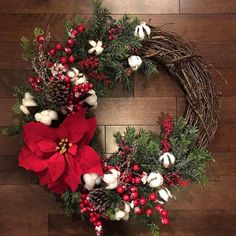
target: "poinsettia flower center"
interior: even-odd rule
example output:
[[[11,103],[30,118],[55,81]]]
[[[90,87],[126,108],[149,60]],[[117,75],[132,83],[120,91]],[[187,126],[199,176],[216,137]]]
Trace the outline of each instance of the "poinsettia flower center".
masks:
[[[72,147],[72,143],[69,142],[69,139],[65,138],[67,139],[61,139],[58,144],[56,148],[56,151],[60,152],[60,154],[63,154],[67,152],[70,147]]]

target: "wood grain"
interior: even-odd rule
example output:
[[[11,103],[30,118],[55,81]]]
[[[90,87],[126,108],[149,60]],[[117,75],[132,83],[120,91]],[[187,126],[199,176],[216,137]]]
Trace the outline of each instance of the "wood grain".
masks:
[[[154,97],[156,98],[110,98],[100,99],[99,104],[99,109],[96,110],[96,114],[97,120],[99,125],[126,125],[133,124],[137,125],[150,124],[155,124],[158,119],[158,116],[160,116],[161,112],[170,112],[174,114],[176,113],[176,102],[175,98],[165,97],[161,98]]]
[[[83,1],[72,0],[62,1],[51,0],[45,3],[39,0],[25,0],[15,3],[15,0],[11,0],[7,1],[3,1],[1,5],[0,12],[27,13],[59,13],[63,11],[64,13],[91,14],[92,12],[92,5],[90,0]],[[142,14],[149,13],[147,14],[168,13],[179,13],[179,0],[143,0],[141,5],[139,0],[129,0],[131,1],[121,0],[118,2],[114,0],[103,0],[103,4],[109,8],[113,14],[122,13],[126,13],[124,12],[131,13]]]
[[[223,0],[225,1],[217,0],[180,0],[180,12],[183,13],[208,13],[218,13],[227,14],[236,13],[236,5],[234,0]]]
[[[169,14],[155,15],[145,14],[140,17],[145,21],[157,26],[164,27],[164,29],[178,33],[187,40],[194,41],[236,41],[236,30],[232,30],[236,22],[236,15],[183,15]],[[33,14],[13,13],[6,13],[0,14],[0,22],[4,22],[4,24],[0,25],[0,41],[11,42],[19,41],[22,36],[22,32],[24,32],[24,36],[31,38],[34,26],[38,26],[46,30],[49,28],[53,40],[55,41],[63,37],[63,22],[76,16],[76,14],[65,14],[61,13],[45,13],[41,14],[37,13]],[[204,28],[212,29],[210,34],[205,34]],[[83,15],[84,18],[88,18],[92,15]],[[119,18],[121,16],[116,14],[115,18]],[[15,27],[15,22],[17,22],[17,27]]]

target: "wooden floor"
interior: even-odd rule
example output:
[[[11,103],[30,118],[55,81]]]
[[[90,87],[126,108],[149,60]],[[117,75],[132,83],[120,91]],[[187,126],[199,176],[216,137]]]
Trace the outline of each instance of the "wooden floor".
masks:
[[[202,54],[212,73],[215,78],[215,82],[222,88],[221,105],[221,113],[222,121],[214,141],[209,147],[214,154],[216,162],[209,165],[208,174],[210,180],[208,187],[191,186],[183,192],[176,193],[177,199],[169,203],[171,226],[162,228],[161,236],[173,235],[178,236],[236,236],[236,118],[236,0],[230,0],[104,0],[105,5],[109,7],[115,16],[125,12],[138,15],[146,21],[150,19],[153,25],[165,25],[164,28],[178,33],[188,40],[193,42]],[[90,236],[94,235],[93,231],[84,223],[68,219],[63,216],[62,205],[54,201],[49,194],[37,185],[37,180],[34,175],[17,167],[17,155],[19,148],[19,137],[13,138],[0,136],[0,236]],[[55,40],[61,37],[61,22],[78,14],[88,17],[92,10],[90,1],[74,0],[50,0],[46,1],[38,0],[0,0],[0,112],[0,129],[9,125],[14,117],[10,109],[14,101],[12,94],[14,85],[22,84],[27,75],[27,65],[21,58],[19,40],[22,35],[31,36],[33,26],[50,27]],[[162,71],[158,74],[154,75],[152,80],[147,80],[139,76],[134,77],[134,89],[129,92],[122,92],[119,87],[115,90],[110,98],[100,100],[97,115],[98,121],[102,131],[101,139],[108,154],[115,149],[111,135],[115,131],[124,129],[124,125],[132,125],[153,130],[158,129],[156,122],[161,111],[169,111],[179,115],[184,113],[184,94],[165,72]],[[107,235],[126,236],[145,236],[149,235],[141,225],[120,223],[107,225]],[[228,81],[228,86],[222,80],[220,74]]]

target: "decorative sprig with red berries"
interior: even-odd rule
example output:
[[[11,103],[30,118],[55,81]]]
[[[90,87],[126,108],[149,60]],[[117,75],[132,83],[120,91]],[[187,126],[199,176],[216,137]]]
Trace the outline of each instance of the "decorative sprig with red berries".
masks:
[[[126,220],[133,218],[146,224],[150,229],[153,235],[157,235],[159,222],[162,224],[169,224],[168,212],[163,205],[171,198],[173,198],[172,191],[186,186],[190,182],[204,182],[205,178],[203,172],[206,162],[212,158],[210,154],[204,149],[198,149],[193,146],[196,139],[196,129],[187,125],[185,121],[181,118],[175,118],[171,115],[167,114],[160,120],[161,131],[160,135],[148,132],[144,130],[137,131],[132,127],[128,127],[123,135],[119,132],[114,135],[118,148],[118,150],[108,157],[104,157],[103,162],[104,176],[100,185],[99,185],[90,192],[85,190],[83,197],[77,204],[72,206],[68,204],[74,193],[66,193],[63,197],[66,208],[66,212],[72,213],[79,211],[83,216],[88,218],[95,228],[98,236],[103,230],[103,223],[107,220]],[[192,142],[188,144],[189,150],[184,154],[179,155],[178,150],[185,149],[186,138]],[[170,159],[168,155],[164,155],[164,162],[162,156],[167,153],[175,156],[174,162]],[[191,171],[188,169],[191,162]],[[169,163],[168,167],[165,163]]]

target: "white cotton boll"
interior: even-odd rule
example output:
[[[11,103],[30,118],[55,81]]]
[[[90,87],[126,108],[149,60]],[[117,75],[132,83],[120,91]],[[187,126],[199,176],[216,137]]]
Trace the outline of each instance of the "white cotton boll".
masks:
[[[143,171],[141,180],[143,184],[146,184],[147,182],[147,176],[148,176],[146,172],[144,172]]]
[[[26,92],[24,98],[27,99],[33,99],[33,96],[28,92]]]
[[[135,36],[139,38],[141,39],[139,40],[144,40],[145,36],[150,36],[151,32],[151,30],[149,26],[145,24],[147,23],[146,22],[142,22],[140,25],[136,26],[134,33]]]
[[[86,82],[87,80],[85,75],[81,73],[78,75],[81,77],[74,77],[74,81],[71,82],[74,82],[74,85],[82,84]]]
[[[124,205],[125,203],[125,207],[124,211],[127,213],[129,213],[131,209],[130,208],[130,204],[125,202]]]
[[[151,172],[148,177],[147,180],[148,183],[150,187],[155,188],[159,187],[163,185],[163,178],[161,174],[157,172]]]
[[[166,152],[159,157],[159,161],[162,165],[164,168],[168,168],[172,166],[173,164],[174,166],[175,160],[175,156],[172,154],[168,152]]]
[[[174,197],[173,196],[167,188],[163,189],[162,189],[158,191],[160,198],[164,200],[166,203],[169,199],[170,198]]]
[[[73,71],[68,71],[67,74],[67,76],[72,78],[73,77],[75,76],[75,72]]]
[[[35,120],[44,124],[48,126],[50,126],[52,122],[52,120],[57,120],[58,118],[58,116],[56,112],[52,110],[46,110],[42,111],[40,113],[36,113],[35,116]]]
[[[34,116],[36,121],[40,122],[42,115],[40,113],[36,113],[35,116]]]
[[[127,212],[123,218],[124,221],[128,221],[129,219],[129,214]]]
[[[58,115],[56,111],[50,110],[49,111],[49,117],[53,120],[58,120]]]
[[[118,184],[118,179],[120,175],[120,172],[114,169],[111,169],[108,173],[104,174],[102,180],[107,184],[106,189],[113,189],[117,188]]]
[[[20,109],[25,115],[29,115],[30,113],[26,106],[22,105],[20,105]]]
[[[93,189],[94,189],[94,187],[95,185],[100,183],[101,179],[101,178],[98,174],[92,173],[88,173],[90,174],[84,174],[83,177],[85,184],[85,188],[90,191]]]
[[[125,212],[120,210],[116,212],[114,218],[116,219],[114,220],[120,221],[124,216],[125,218]]]
[[[92,95],[90,96],[85,99],[84,98],[84,102],[88,103],[90,106],[96,106],[97,104],[97,96],[96,95]]]
[[[52,122],[52,119],[50,117],[46,116],[42,116],[40,122],[48,126],[50,126]]]
[[[89,40],[89,44],[93,47],[89,49],[88,52],[90,54],[94,52],[95,52],[96,55],[99,55],[103,52],[104,48],[102,46],[102,41],[95,42],[94,40]]]
[[[30,99],[28,99],[24,98],[23,100],[22,98],[22,104],[27,107],[33,107],[37,106],[36,102],[34,100]]]
[[[141,66],[142,62],[142,60],[139,56],[133,55],[128,58],[128,63],[132,70],[134,71],[138,70]]]

